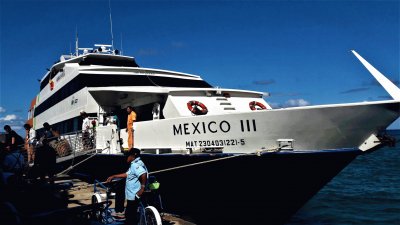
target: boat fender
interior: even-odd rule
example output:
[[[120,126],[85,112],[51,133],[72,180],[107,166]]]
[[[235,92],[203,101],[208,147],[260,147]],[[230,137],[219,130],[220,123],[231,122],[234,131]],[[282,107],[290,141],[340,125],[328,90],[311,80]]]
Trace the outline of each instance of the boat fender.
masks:
[[[267,109],[265,105],[259,102],[255,101],[251,101],[249,104],[250,109],[254,111],[255,110],[263,110]]]
[[[202,103],[198,101],[192,100],[187,103],[187,106],[189,110],[190,111],[195,115],[204,115],[208,113],[208,110],[206,106]]]

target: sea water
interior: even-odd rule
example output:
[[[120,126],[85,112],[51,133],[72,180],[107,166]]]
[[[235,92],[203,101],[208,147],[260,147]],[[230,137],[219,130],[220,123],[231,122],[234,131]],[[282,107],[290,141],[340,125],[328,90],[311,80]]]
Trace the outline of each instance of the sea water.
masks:
[[[293,216],[287,225],[299,225],[308,224],[315,225],[358,224],[362,225],[375,224],[400,224],[400,130],[392,130],[387,133],[397,139],[396,147],[392,148],[386,147],[371,153],[359,156],[330,182],[316,195]]]

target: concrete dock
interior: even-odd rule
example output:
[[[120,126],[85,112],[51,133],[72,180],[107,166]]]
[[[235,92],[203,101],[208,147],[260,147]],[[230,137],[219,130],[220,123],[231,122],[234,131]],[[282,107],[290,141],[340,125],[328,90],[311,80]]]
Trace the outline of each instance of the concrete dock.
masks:
[[[74,179],[67,176],[60,180],[55,183],[69,183],[73,185],[68,191],[70,197],[69,199],[68,208],[72,208],[77,207],[84,205],[90,205],[92,200],[93,190],[93,184],[89,184],[83,181],[78,179]],[[172,213],[161,212],[161,216],[164,224],[172,225],[170,224],[179,225],[194,225],[195,223],[190,222],[182,218],[177,215],[171,214]],[[109,200],[112,202],[110,208],[114,208],[114,204],[115,202],[113,198]],[[94,221],[92,221],[92,224],[102,224]],[[104,190],[100,189],[102,194],[106,194]]]

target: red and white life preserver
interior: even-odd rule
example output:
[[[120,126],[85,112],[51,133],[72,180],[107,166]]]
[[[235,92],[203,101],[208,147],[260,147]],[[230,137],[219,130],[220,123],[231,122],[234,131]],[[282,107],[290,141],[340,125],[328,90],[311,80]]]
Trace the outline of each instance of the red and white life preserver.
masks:
[[[255,101],[251,101],[249,104],[250,109],[254,111],[255,110],[264,110],[268,108],[263,104],[259,102]]]
[[[192,100],[187,103],[187,108],[188,106],[189,111],[195,115],[204,115],[208,113],[208,110],[206,106],[202,103],[198,101]]]

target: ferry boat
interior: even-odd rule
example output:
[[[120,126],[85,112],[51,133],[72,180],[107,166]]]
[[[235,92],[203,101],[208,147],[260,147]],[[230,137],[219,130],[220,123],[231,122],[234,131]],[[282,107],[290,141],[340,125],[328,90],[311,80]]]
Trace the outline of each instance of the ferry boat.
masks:
[[[253,224],[282,224],[358,155],[382,147],[384,140],[380,133],[400,116],[400,89],[353,50],[355,55],[393,98],[394,100],[273,109],[265,100],[267,96],[260,92],[214,87],[197,75],[166,70],[140,67],[133,57],[122,55],[110,45],[99,44],[92,48],[76,48],[75,54],[61,56],[59,61],[53,65],[41,80],[39,93],[33,100],[29,110],[29,120],[39,134],[43,128],[43,123],[47,122],[67,140],[72,150],[58,159],[61,164],[79,155],[92,158],[73,168],[75,172],[88,174],[97,179],[103,179],[112,174],[124,171],[125,165],[122,152],[127,148],[126,117],[126,106],[132,106],[137,114],[134,136],[135,147],[143,150],[142,158],[151,173],[155,175],[162,185],[161,190],[166,210],[183,215],[190,215],[196,223],[205,224]],[[76,142],[81,139],[76,136],[82,124],[81,111],[85,111],[92,121],[93,149],[78,148]],[[106,123],[114,118],[118,118],[118,122]]]

